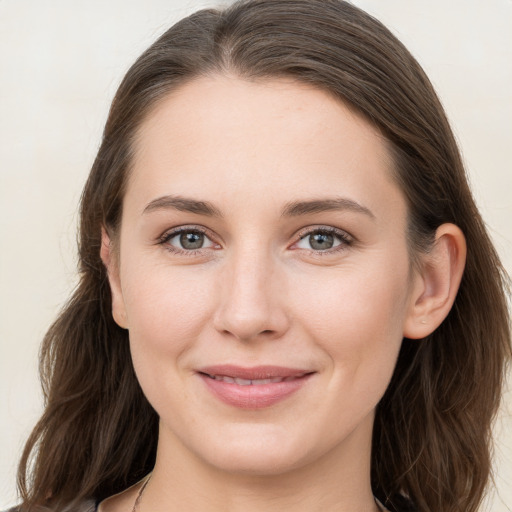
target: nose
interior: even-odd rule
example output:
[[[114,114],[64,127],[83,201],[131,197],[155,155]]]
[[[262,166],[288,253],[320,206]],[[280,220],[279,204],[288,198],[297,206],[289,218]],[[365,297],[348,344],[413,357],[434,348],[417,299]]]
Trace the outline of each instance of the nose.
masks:
[[[232,260],[226,266],[219,284],[220,298],[214,317],[214,326],[217,331],[241,341],[252,341],[258,339],[276,339],[282,336],[287,330],[289,326],[289,320],[286,310],[286,292],[283,273],[279,269],[279,262],[273,262],[270,255],[252,251],[245,251],[233,256]]]

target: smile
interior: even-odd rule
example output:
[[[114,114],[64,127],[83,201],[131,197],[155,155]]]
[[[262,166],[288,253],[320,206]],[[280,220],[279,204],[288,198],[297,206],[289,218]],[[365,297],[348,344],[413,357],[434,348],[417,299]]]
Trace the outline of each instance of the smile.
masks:
[[[275,366],[262,366],[250,368],[228,365],[202,368],[198,374],[214,397],[231,406],[243,409],[260,409],[272,406],[298,392],[315,372]]]
[[[251,380],[249,379],[235,378],[227,376],[213,375],[208,375],[208,377],[216,380],[220,380],[224,382],[235,384],[243,386],[256,385],[263,385],[268,384],[288,381],[296,379],[298,377],[279,377],[264,379],[257,379]]]

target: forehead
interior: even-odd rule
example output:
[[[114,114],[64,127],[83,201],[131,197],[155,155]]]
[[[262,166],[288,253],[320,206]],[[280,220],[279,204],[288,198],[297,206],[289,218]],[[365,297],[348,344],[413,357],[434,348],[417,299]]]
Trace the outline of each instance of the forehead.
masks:
[[[320,89],[289,78],[248,80],[232,76],[214,75],[197,78],[182,85],[156,103],[139,127],[136,139],[137,155],[148,149],[154,149],[166,132],[172,137],[167,142],[179,145],[196,141],[207,142],[199,137],[205,133],[214,145],[221,139],[227,143],[243,136],[251,137],[254,144],[271,139],[276,143],[283,141],[286,136],[290,143],[295,135],[297,142],[307,142],[301,136],[305,135],[311,138],[319,135],[328,140],[342,135],[345,139],[357,137],[359,145],[365,141],[371,144],[376,142],[380,147],[373,147],[387,160],[386,139],[380,136],[378,130],[346,103],[334,98],[331,94]],[[284,128],[281,139],[277,140],[272,130]]]
[[[386,142],[377,129],[346,105],[322,90],[288,79],[265,80],[252,82],[229,76],[200,77],[180,87],[158,103],[140,126],[136,139],[133,172],[128,190],[137,190],[147,202],[162,193],[190,194],[199,191],[216,195],[221,202],[225,193],[265,197],[294,199],[298,196],[314,196],[332,194],[366,196],[371,203],[386,186],[390,200],[400,200],[401,195],[392,178],[392,163]]]

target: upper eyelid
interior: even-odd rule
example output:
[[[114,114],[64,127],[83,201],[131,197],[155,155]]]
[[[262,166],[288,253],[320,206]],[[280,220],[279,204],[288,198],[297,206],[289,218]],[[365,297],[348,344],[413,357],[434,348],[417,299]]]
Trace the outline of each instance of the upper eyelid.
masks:
[[[211,234],[212,232],[206,228],[202,226],[194,225],[182,225],[184,226],[179,226],[165,230],[158,238],[160,241],[165,239],[169,239],[181,233],[186,232],[195,232],[193,231],[199,232],[205,235],[209,238],[213,238]]]
[[[356,240],[354,236],[347,231],[333,226],[321,225],[316,225],[303,228],[299,230],[296,236],[298,240],[299,240],[312,233],[317,232],[325,232],[334,234],[338,235],[342,238],[349,238],[352,242]]]

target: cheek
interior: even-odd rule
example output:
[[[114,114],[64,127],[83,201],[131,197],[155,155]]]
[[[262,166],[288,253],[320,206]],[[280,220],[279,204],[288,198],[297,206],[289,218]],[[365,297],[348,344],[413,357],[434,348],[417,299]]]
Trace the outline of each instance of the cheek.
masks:
[[[212,306],[211,301],[214,296],[213,288],[200,272],[192,272],[188,269],[163,265],[136,265],[129,267],[127,263],[123,291],[129,329],[130,348],[135,372],[146,397],[155,409],[160,412],[181,407],[183,403],[190,399],[187,389],[182,386],[182,379],[187,375],[182,362],[193,348],[211,314]],[[173,393],[173,389],[182,389],[178,397]]]
[[[181,352],[196,338],[206,322],[210,318],[213,307],[212,299],[216,296],[213,284],[205,272],[193,271],[189,268],[155,264],[126,267],[126,278],[123,282],[123,291],[132,345],[141,345],[153,352]]]
[[[345,377],[351,374],[353,383],[358,380],[355,375],[375,376],[380,375],[380,381],[388,381],[393,371],[397,356],[402,340],[408,300],[408,286],[407,259],[404,264],[388,265],[365,265],[359,269],[346,267],[338,272],[331,274],[329,279],[320,285],[318,281],[312,281],[307,287],[310,293],[299,295],[300,305],[296,306],[305,312],[303,323],[309,334],[328,354],[335,369],[342,370]],[[379,382],[374,378],[367,378],[368,382]]]

